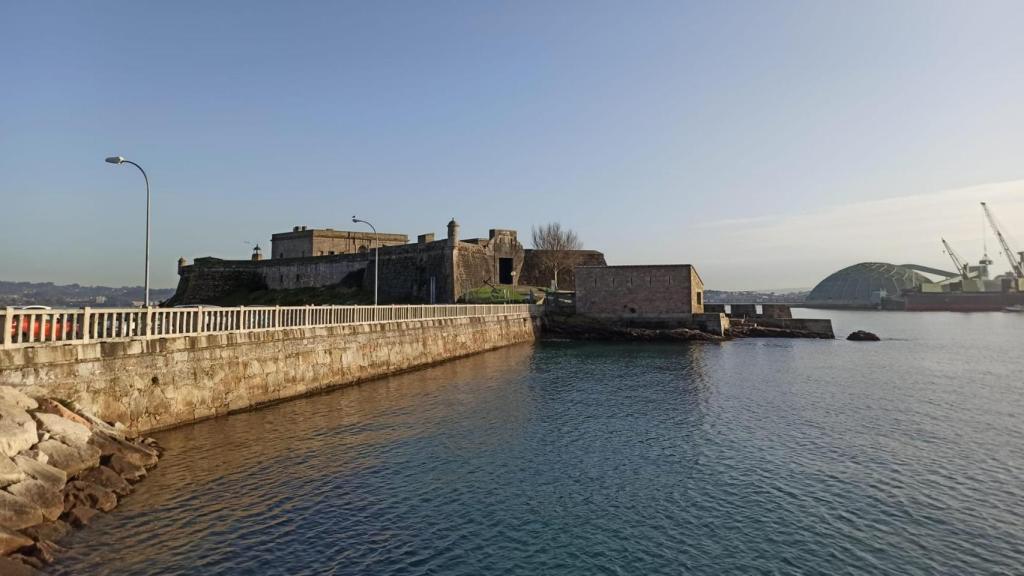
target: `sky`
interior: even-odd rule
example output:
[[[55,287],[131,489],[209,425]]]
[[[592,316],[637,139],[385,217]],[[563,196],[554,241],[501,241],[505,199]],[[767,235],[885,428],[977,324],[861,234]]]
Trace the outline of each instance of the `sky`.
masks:
[[[499,2],[190,2],[0,2],[0,279],[114,285],[142,284],[145,199],[142,177],[133,167],[104,164],[103,157],[121,154],[146,168],[153,188],[152,285],[174,287],[177,257],[247,258],[253,242],[268,247],[270,235],[300,225],[349,229],[353,213],[385,232],[442,234],[449,218],[458,218],[464,237],[486,236],[488,228],[516,228],[527,247],[530,226],[556,220],[580,233],[586,247],[603,251],[610,264],[693,263],[710,289],[765,289],[812,286],[831,272],[863,260],[949,267],[938,237],[944,236],[970,261],[982,255],[980,200],[988,201],[1008,231],[1024,239],[1024,2],[933,1]],[[1005,269],[990,237],[989,253]]]

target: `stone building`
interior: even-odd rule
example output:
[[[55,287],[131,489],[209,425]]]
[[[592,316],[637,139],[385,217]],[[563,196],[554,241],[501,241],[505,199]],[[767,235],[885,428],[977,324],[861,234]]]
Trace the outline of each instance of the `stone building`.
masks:
[[[277,259],[362,253],[377,247],[403,245],[408,242],[408,236],[401,234],[394,234],[353,231],[343,231],[331,229],[309,229],[305,226],[295,226],[291,232],[277,233],[272,235],[272,244],[271,259]]]
[[[576,312],[581,315],[636,324],[689,324],[695,314],[704,314],[703,282],[692,265],[636,265],[632,266],[584,266],[575,268],[576,292]]]
[[[362,250],[357,242],[371,239],[383,242],[379,252],[379,298],[381,303],[455,303],[472,290],[489,286],[521,284],[520,277],[544,279],[544,272],[527,267],[527,252],[520,243],[515,230],[491,229],[487,238],[460,239],[460,225],[453,219],[447,224],[447,238],[435,241],[434,234],[420,234],[415,243],[405,243],[406,236],[397,234],[377,235],[331,230],[294,230],[290,233],[274,234],[272,257],[268,260],[231,261],[214,258],[197,258],[192,265],[179,261],[179,287],[171,303],[178,304],[213,303],[231,293],[240,291],[292,289],[338,285],[358,286],[369,292],[374,291],[374,249]],[[587,250],[589,261],[604,264],[604,256]]]

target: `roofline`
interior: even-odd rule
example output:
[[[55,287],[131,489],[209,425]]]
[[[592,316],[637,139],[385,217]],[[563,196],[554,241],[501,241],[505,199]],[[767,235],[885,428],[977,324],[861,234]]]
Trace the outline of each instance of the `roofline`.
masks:
[[[687,267],[694,268],[693,264],[653,264],[649,265],[609,265],[605,266],[595,265],[589,265],[577,266],[574,268],[597,268],[601,269],[612,268],[616,268],[620,269],[627,268],[659,268],[682,267]]]

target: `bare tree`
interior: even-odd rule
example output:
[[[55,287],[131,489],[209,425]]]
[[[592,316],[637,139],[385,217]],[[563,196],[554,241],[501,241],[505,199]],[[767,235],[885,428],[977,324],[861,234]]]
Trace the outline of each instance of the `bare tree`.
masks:
[[[532,243],[542,268],[551,272],[556,289],[558,285],[558,275],[560,271],[571,270],[579,260],[578,251],[582,249],[583,244],[576,233],[569,229],[563,229],[560,223],[555,222],[532,227]]]

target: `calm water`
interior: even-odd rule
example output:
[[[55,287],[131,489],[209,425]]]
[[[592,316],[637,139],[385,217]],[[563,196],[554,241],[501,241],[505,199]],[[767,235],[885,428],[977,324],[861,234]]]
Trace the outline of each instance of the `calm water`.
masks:
[[[1024,573],[1024,314],[848,313],[805,311],[808,316],[832,315],[841,334],[863,327],[890,339],[880,344],[821,341],[751,340],[720,344],[614,345],[550,342],[501,350],[418,372],[159,434],[168,451],[160,466],[121,507],[73,537],[54,571],[61,574],[375,574],[939,574]]]

